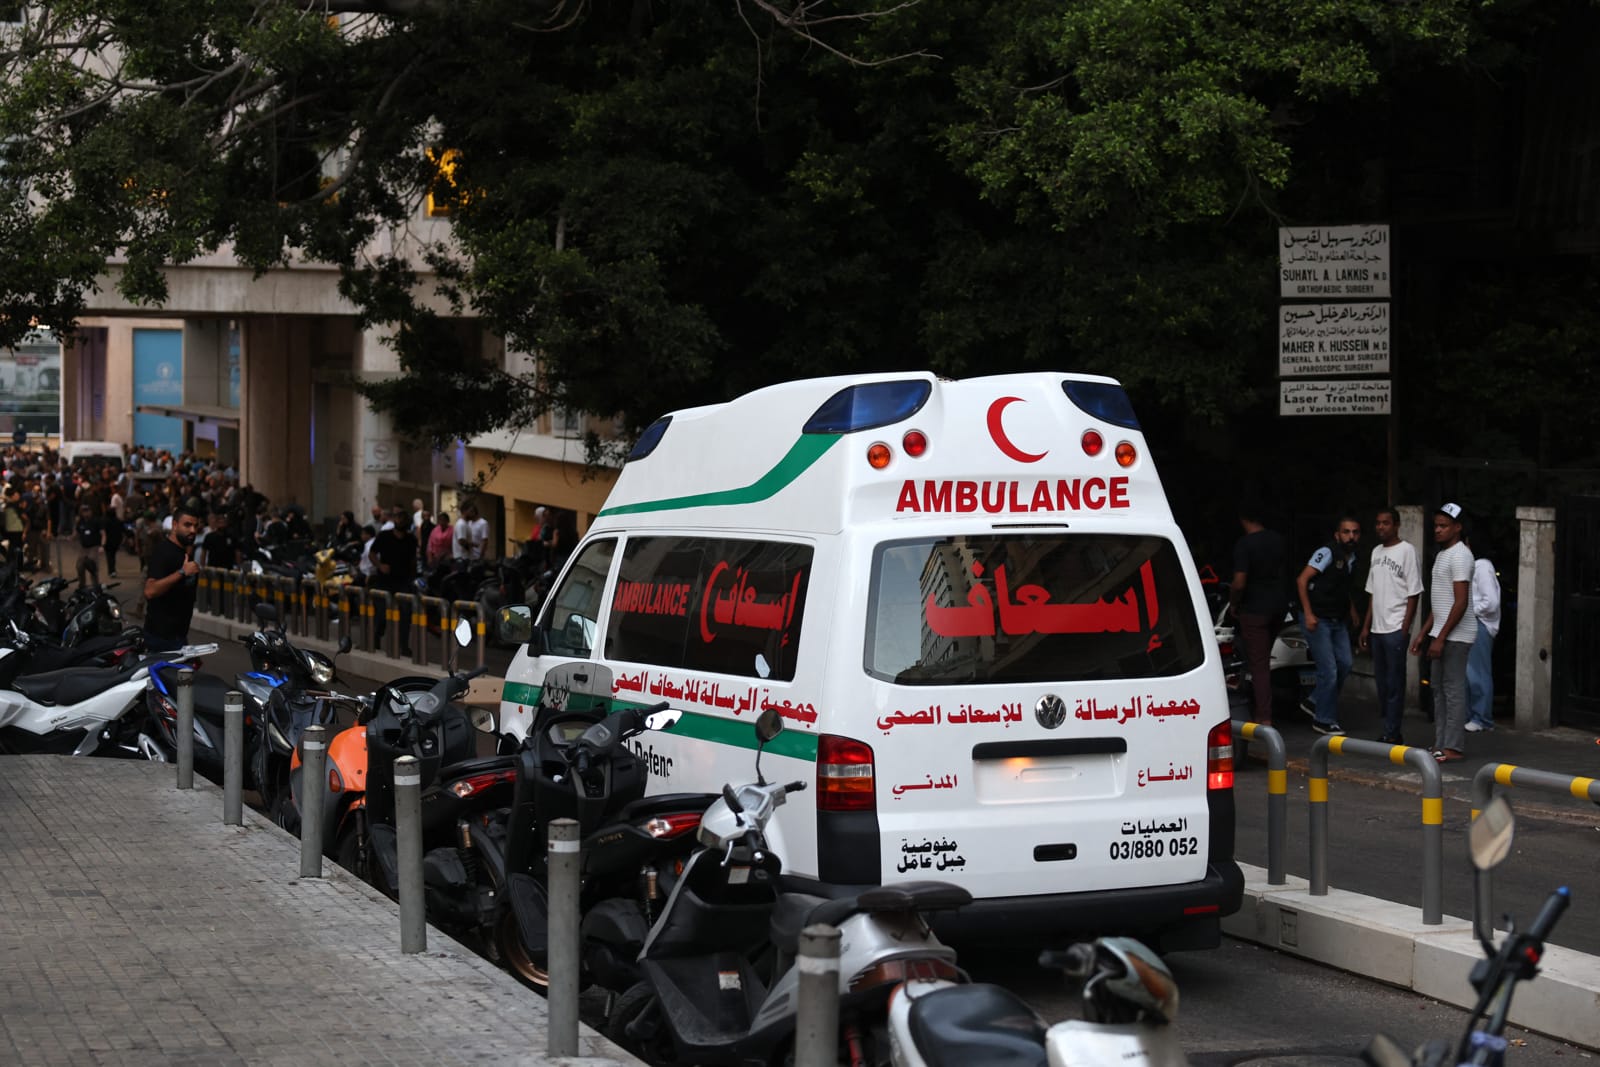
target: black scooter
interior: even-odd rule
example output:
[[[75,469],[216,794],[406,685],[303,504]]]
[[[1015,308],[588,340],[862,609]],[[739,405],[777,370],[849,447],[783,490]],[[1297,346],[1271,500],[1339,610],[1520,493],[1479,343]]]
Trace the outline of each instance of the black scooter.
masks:
[[[581,938],[587,979],[616,992],[638,981],[636,957],[656,913],[694,846],[693,832],[715,795],[694,793],[645,796],[649,765],[627,747],[626,740],[648,729],[668,729],[680,717],[665,704],[611,712],[612,675],[608,668],[590,663],[568,663],[552,669],[545,677],[533,725],[515,758],[515,787],[511,807],[465,823],[471,846],[496,893],[494,910],[482,918],[501,959],[523,983],[539,989],[547,985],[547,941],[546,848],[551,821],[567,817],[579,822],[582,853]]]

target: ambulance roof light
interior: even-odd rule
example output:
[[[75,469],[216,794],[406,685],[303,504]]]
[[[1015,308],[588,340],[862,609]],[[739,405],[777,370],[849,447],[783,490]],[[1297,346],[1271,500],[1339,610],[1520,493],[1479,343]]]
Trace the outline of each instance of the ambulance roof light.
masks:
[[[668,415],[660,418],[644,430],[627,456],[629,462],[647,457],[658,445],[671,422],[672,416]]]
[[[1065,394],[1072,403],[1091,416],[1127,429],[1139,430],[1140,426],[1129,397],[1121,386],[1113,383],[1068,380],[1062,383]]]
[[[890,425],[907,419],[921,409],[931,395],[932,385],[928,380],[909,380],[874,382],[843,388],[821,405],[805,424],[803,431],[807,433],[847,433]]]

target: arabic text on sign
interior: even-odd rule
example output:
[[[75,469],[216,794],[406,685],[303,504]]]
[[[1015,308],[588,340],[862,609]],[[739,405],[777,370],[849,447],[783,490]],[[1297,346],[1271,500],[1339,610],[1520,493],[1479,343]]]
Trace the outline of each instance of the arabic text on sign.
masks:
[[[900,874],[920,870],[943,870],[964,868],[967,860],[955,850],[959,847],[954,841],[928,839],[914,844],[902,838],[901,858],[896,868]]]

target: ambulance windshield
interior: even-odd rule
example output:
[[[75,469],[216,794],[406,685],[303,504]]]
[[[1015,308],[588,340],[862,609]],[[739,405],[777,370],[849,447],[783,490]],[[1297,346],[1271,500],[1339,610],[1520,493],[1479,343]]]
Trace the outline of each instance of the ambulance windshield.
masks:
[[[902,684],[1005,683],[1162,677],[1186,673],[1204,662],[1205,646],[1176,550],[1168,540],[1153,536],[1061,533],[1028,535],[984,535],[890,542],[875,551],[864,666],[873,677]]]

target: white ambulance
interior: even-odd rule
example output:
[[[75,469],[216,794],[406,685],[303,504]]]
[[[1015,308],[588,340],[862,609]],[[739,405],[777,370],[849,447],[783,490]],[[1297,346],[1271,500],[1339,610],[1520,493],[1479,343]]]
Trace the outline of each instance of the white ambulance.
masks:
[[[969,889],[975,904],[939,919],[942,933],[1042,937],[1118,931],[1141,933],[1165,949],[1215,946],[1221,917],[1238,908],[1243,882],[1233,858],[1233,769],[1225,683],[1195,567],[1173,518],[1126,392],[1111,379],[1045,372],[956,381],[906,372],[792,382],[661,418],[641,436],[601,514],[573,553],[508,674],[500,722],[510,742],[526,734],[546,670],[563,661],[592,658],[611,667],[618,704],[667,701],[685,713],[670,733],[648,733],[635,744],[655,791],[714,791],[750,777],[757,715],[776,706],[788,727],[768,749],[767,776],[811,782],[778,814],[773,842],[791,888],[838,897],[877,884],[934,877]]]

